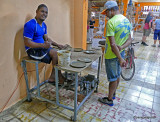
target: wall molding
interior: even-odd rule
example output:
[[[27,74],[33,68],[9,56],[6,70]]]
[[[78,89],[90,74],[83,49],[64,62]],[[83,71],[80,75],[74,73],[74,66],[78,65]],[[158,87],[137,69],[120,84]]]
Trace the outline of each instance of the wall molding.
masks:
[[[136,1],[139,2],[160,2],[160,0],[132,0],[136,2]]]

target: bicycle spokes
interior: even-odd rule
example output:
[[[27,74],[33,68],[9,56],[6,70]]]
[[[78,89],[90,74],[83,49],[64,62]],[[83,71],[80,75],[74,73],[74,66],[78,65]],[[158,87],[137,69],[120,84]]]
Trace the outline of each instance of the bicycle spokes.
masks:
[[[134,59],[136,58],[134,54],[134,50],[133,46],[136,46],[134,45],[140,42],[134,42],[136,43],[131,43],[131,45],[127,48],[129,49],[125,50],[125,55],[126,53],[125,57],[127,57],[125,59],[126,63],[124,67],[122,67],[121,75],[123,79],[129,81],[127,80],[131,80],[134,75],[135,71],[135,66]]]
[[[127,80],[131,80],[134,75],[135,71],[135,66],[134,61],[132,57],[128,57],[127,59],[126,57],[126,63],[125,67],[122,67],[121,75],[123,79],[129,81]]]

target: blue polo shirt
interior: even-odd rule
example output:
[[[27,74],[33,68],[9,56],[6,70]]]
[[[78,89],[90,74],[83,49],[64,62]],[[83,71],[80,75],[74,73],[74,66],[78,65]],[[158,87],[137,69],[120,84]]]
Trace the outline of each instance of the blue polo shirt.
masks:
[[[37,22],[36,19],[31,19],[31,20],[27,22],[24,26],[23,38],[24,37],[31,39],[31,41],[35,42],[36,43],[44,43],[44,41],[43,37],[46,33],[47,35],[47,27],[45,23],[43,22],[41,27]],[[28,49],[30,48],[26,46],[25,47],[27,51]]]

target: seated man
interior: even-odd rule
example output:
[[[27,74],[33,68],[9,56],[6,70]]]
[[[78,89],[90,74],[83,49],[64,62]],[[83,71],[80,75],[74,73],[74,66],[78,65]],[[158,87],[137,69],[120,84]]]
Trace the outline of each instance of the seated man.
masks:
[[[49,64],[52,60],[52,64],[53,66],[57,64],[58,63],[58,59],[56,50],[52,48],[51,49],[51,45],[58,46],[56,47],[60,48],[60,49],[64,47],[63,45],[60,45],[53,41],[49,38],[48,39],[47,31],[47,27],[44,21],[47,17],[48,13],[48,9],[46,5],[43,4],[39,5],[36,11],[36,15],[34,19],[32,19],[25,24],[24,26],[24,30],[23,34],[24,38],[24,42],[26,50],[27,53],[29,57],[35,60],[38,60],[42,62],[47,63]],[[55,83],[55,72],[54,67],[53,67],[51,75],[48,81],[48,82],[53,83]],[[63,84],[64,80],[64,76],[63,78],[62,75],[59,71],[59,83],[62,84]]]

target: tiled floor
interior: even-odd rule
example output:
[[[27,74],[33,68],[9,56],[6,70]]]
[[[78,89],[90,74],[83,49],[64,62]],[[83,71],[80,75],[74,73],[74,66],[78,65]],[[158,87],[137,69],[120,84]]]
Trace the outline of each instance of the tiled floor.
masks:
[[[160,48],[156,47],[150,47],[152,46],[145,47],[138,43],[135,48],[135,54],[138,58],[135,60],[136,68],[135,74],[132,80],[128,81],[124,81],[122,78],[117,91],[116,98],[114,101],[114,106],[112,107],[102,104],[97,101],[98,97],[106,96],[108,93],[108,84],[104,67],[104,63],[100,75],[99,92],[92,95],[82,107],[79,112],[77,121],[82,122],[119,122],[117,121],[124,122],[133,122],[131,121],[140,122],[160,122],[160,52]],[[33,101],[29,103],[28,102],[24,102],[15,109],[14,109],[4,116],[0,116],[0,121],[5,122],[3,121],[20,122],[18,121],[46,122],[50,121],[55,122],[66,122],[70,121],[70,118],[73,114],[73,112],[62,108],[55,105],[52,105],[46,102],[39,101],[38,99],[33,99]],[[73,92],[64,89],[60,91],[60,95],[61,103],[68,105],[73,107]],[[90,73],[96,75],[97,71],[95,70],[97,66],[97,61],[94,64],[81,74],[84,75]],[[51,99],[55,100],[54,86],[49,86],[49,94],[51,95]],[[140,41],[141,39],[142,33],[136,33],[135,37],[135,41]],[[47,97],[48,92],[44,88],[41,93],[42,95]],[[147,39],[150,46],[153,42],[152,35]]]

